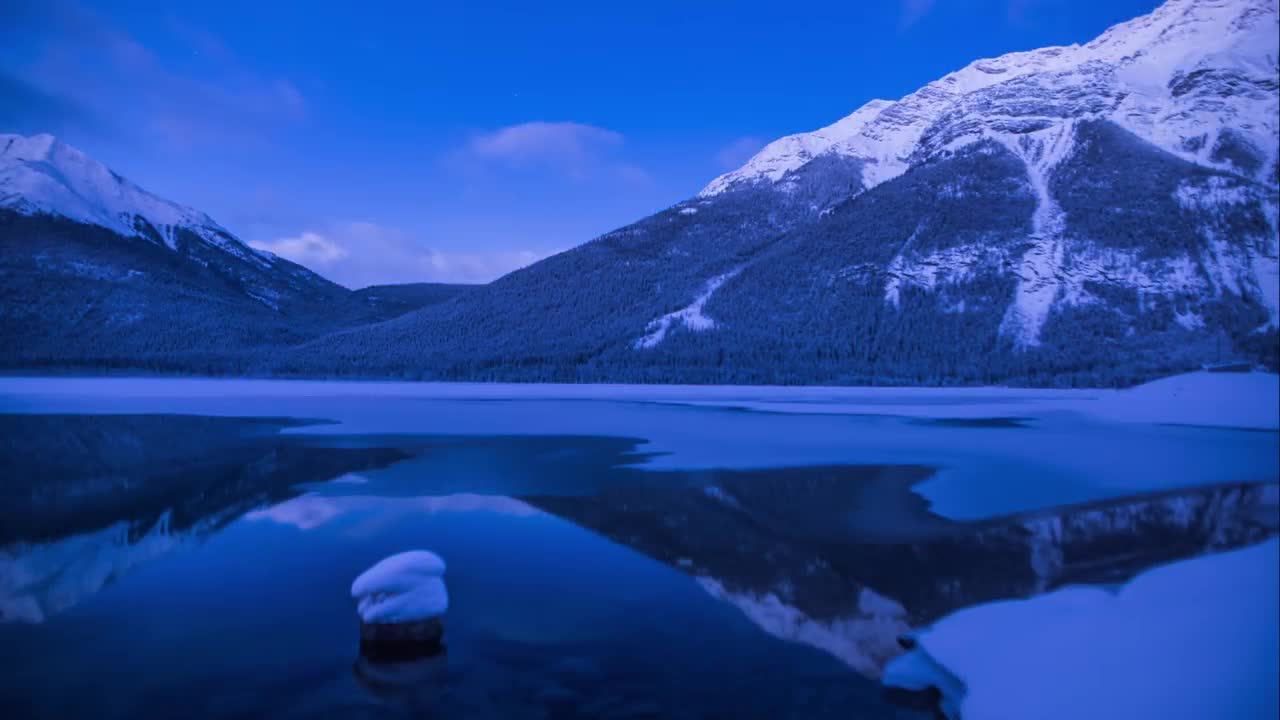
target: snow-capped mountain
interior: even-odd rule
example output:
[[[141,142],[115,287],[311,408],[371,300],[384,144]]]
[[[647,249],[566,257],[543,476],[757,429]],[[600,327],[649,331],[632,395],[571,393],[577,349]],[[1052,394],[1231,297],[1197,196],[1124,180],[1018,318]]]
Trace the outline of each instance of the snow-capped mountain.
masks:
[[[1039,146],[1051,145],[1064,128],[1081,119],[1108,119],[1167,151],[1206,165],[1275,181],[1280,56],[1277,52],[1277,9],[1275,0],[1170,0],[1151,14],[1113,27],[1088,44],[1045,48],[979,60],[895,102],[874,99],[835,124],[810,133],[792,135],[769,144],[742,167],[713,180],[700,194],[705,198],[748,183],[773,182],[825,152],[852,157],[867,163],[863,181],[867,189],[904,173],[912,165],[990,137],[1014,146],[1030,135]]]
[[[47,133],[28,137],[0,133],[0,206],[25,215],[47,214],[105,228],[123,236],[143,238],[176,250],[181,230],[214,247],[262,267],[270,267],[275,257],[269,253],[251,248],[203,213],[157,197],[117,174],[103,164]]]
[[[1280,264],[1277,238],[1280,83],[1280,20],[1276,0],[1171,0],[1150,14],[1116,26],[1086,44],[1019,52],[973,63],[894,102],[875,99],[827,128],[774,141],[739,169],[715,179],[696,197],[480,288],[460,301],[313,341],[291,357],[291,366],[325,372],[344,367],[421,378],[694,382],[1127,384],[1238,356],[1275,369],[1280,362]]]
[[[1001,335],[1024,347],[1038,345],[1042,329],[1056,305],[1093,302],[1086,285],[1125,275],[1140,292],[1166,296],[1212,294],[1226,289],[1264,304],[1270,327],[1280,326],[1280,270],[1277,266],[1276,201],[1280,60],[1276,0],[1171,0],[1151,14],[1114,27],[1087,44],[1039,49],[975,62],[894,103],[875,100],[834,125],[809,134],[790,136],[768,146],[741,168],[714,180],[700,195],[707,198],[745,185],[774,184],[824,152],[860,162],[864,190],[898,177],[912,167],[943,158],[981,142],[998,142],[1023,161],[1037,204],[1030,235],[1034,242],[1019,256],[994,258],[1011,264],[1020,283],[1001,323]],[[1214,227],[1206,231],[1205,250],[1151,263],[1133,253],[1116,254],[1072,232],[1049,184],[1057,167],[1077,152],[1077,129],[1082,122],[1109,121],[1172,155],[1234,176],[1199,182],[1190,179],[1177,188],[1177,203],[1211,213],[1232,213],[1235,206],[1258,204],[1268,220],[1263,232],[1225,244]],[[884,288],[886,301],[895,304],[904,282],[930,289],[973,273],[974,265],[993,262],[986,242],[936,253],[913,252],[909,238],[892,262]],[[1203,313],[1186,309],[1178,317],[1187,326],[1204,324]],[[1259,181],[1252,188],[1238,177]]]
[[[73,147],[49,135],[0,135],[0,342],[0,365],[143,365],[182,368],[195,356],[207,358],[296,342],[343,326],[382,319],[423,303],[381,302],[349,291],[292,262],[248,246],[207,215],[152,194]]]

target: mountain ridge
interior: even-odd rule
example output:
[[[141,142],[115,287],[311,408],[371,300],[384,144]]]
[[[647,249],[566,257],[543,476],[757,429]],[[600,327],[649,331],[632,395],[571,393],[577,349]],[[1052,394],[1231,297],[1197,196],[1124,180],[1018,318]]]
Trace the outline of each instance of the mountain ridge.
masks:
[[[762,179],[776,182],[782,174],[827,151],[872,162],[876,170],[865,179],[868,188],[903,173],[914,155],[917,162],[936,152],[982,138],[971,135],[937,138],[920,145],[927,131],[968,96],[1028,76],[1044,75],[1042,81],[1077,81],[1066,84],[1087,89],[1095,74],[1122,73],[1123,96],[1091,100],[1114,100],[1114,104],[1100,102],[1088,109],[1089,117],[1110,119],[1163,148],[1218,169],[1231,163],[1212,161],[1217,137],[1188,151],[1184,144],[1196,134],[1169,129],[1169,123],[1198,127],[1198,114],[1224,109],[1185,107],[1180,102],[1162,114],[1148,103],[1169,97],[1194,99],[1197,82],[1211,81],[1205,62],[1229,60],[1218,72],[1227,71],[1274,94],[1278,69],[1274,40],[1277,10],[1273,0],[1170,0],[1150,14],[1115,25],[1088,43],[1041,48],[977,60],[897,101],[873,100],[836,123],[818,131],[787,136],[769,144],[741,167],[713,180],[699,195],[707,196]],[[1269,141],[1277,135],[1277,104],[1273,95],[1266,104],[1226,109],[1247,116],[1254,141],[1270,154],[1261,164],[1274,167],[1278,159]],[[1190,32],[1197,38],[1187,57],[1178,57],[1166,40]]]
[[[981,59],[895,102],[876,101],[814,134],[783,137],[688,201],[501,279],[459,301],[314,341],[284,355],[274,367],[293,372],[330,372],[334,366],[413,378],[677,382],[1129,384],[1237,354],[1274,369],[1277,363],[1277,126],[1277,11],[1273,0],[1171,0],[1151,14],[1117,25],[1088,43]]]
[[[11,367],[177,370],[192,372],[244,372],[247,351],[296,343],[342,327],[387,318],[442,299],[441,292],[423,288],[371,293],[350,291],[293,262],[247,245],[203,212],[164,199],[145,190],[70,145],[48,134],[32,136],[0,135],[0,344],[0,365]]]
[[[817,132],[783,137],[690,199],[484,285],[413,310],[350,318],[243,348],[201,367],[208,372],[459,380],[748,383],[1125,385],[1231,357],[1276,369],[1280,362],[1279,170],[1280,20],[1276,0],[1170,0],[1152,13],[1115,26],[1086,44],[1019,52],[970,64],[896,101],[873,101]],[[135,232],[134,239],[165,248],[162,233]],[[329,301],[314,297],[295,306],[314,308]]]
[[[172,250],[176,249],[175,233],[181,227],[213,245],[258,264],[269,264],[275,256],[242,243],[205,213],[163,199],[139,187],[77,149],[46,133],[28,137],[0,133],[0,206],[25,215],[48,214],[103,227],[125,236],[135,236],[162,243]]]

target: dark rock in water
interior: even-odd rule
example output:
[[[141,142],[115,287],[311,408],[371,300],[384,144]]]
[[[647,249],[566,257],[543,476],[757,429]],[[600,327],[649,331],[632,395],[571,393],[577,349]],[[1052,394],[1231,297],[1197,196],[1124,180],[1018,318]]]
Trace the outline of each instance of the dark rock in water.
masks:
[[[443,646],[438,646],[435,653],[414,658],[393,659],[375,658],[362,653],[353,665],[352,672],[357,682],[373,695],[389,700],[403,700],[407,696],[425,701],[430,706],[446,688],[447,658]]]
[[[393,623],[360,623],[360,650],[362,657],[375,662],[389,662],[411,660],[436,656],[443,652],[443,624],[439,616],[416,621]]]
[[[440,653],[443,634],[441,615],[448,609],[448,594],[442,577],[446,568],[444,561],[436,554],[423,550],[413,550],[385,558],[356,578],[351,589],[361,619],[360,640],[362,654],[374,660],[408,660]]]
[[[903,708],[929,713],[938,720],[946,720],[946,715],[941,708],[942,694],[938,688],[931,686],[921,690],[912,690],[896,687],[886,687],[883,693],[886,700],[893,704]]]

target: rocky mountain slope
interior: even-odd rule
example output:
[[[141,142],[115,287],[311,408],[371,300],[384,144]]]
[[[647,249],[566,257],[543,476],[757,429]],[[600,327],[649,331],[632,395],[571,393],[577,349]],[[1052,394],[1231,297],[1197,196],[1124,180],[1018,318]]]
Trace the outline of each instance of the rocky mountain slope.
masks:
[[[1235,356],[1276,367],[1278,322],[1277,168],[1280,31],[1276,0],[1171,0],[1151,14],[1114,27],[1086,45],[1042,49],[978,61],[895,102],[875,100],[828,128],[775,141],[739,169],[714,180],[695,198],[511,275],[462,298],[378,325],[342,332],[273,358],[272,367],[285,372],[329,372],[349,367],[359,374],[436,378],[744,382],[1123,384]]]
[[[10,366],[125,367],[205,371],[230,369],[229,357],[242,350],[295,343],[343,326],[387,317],[425,305],[406,297],[387,302],[349,291],[296,264],[246,245],[203,213],[166,201],[140,188],[74,148],[49,136],[0,135],[0,346],[0,363]]]

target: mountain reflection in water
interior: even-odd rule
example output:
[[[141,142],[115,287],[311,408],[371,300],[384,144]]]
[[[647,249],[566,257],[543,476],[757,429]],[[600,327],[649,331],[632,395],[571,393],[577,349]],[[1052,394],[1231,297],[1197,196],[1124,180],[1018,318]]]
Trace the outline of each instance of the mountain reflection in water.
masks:
[[[352,569],[368,560],[356,546],[458,541],[449,569],[460,607],[450,610],[444,655],[391,664],[373,662],[356,654],[353,627],[341,626],[318,640],[334,658],[346,653],[345,681],[307,695],[302,715],[365,702],[343,691],[414,714],[433,707],[460,718],[489,707],[498,717],[533,704],[557,716],[616,706],[643,716],[652,696],[687,705],[693,718],[726,712],[683,679],[661,673],[663,646],[684,656],[720,652],[782,663],[778,648],[741,649],[754,642],[728,625],[700,641],[641,624],[642,607],[612,607],[611,591],[583,579],[610,567],[617,582],[637,582],[620,596],[676,605],[654,609],[711,622],[693,598],[700,596],[790,646],[815,648],[872,680],[900,649],[897,637],[968,605],[1035,595],[1070,583],[1119,583],[1155,564],[1248,544],[1276,535],[1279,494],[1275,481],[1175,490],[965,523],[936,516],[911,488],[935,472],[927,466],[825,466],[742,470],[654,471],[641,469],[640,439],[580,437],[307,437],[277,434],[298,421],[174,416],[0,416],[0,465],[9,479],[0,516],[0,619],[10,623],[12,647],[61,666],[77,653],[58,621],[66,613],[70,629],[104,612],[114,622],[136,621],[155,609],[94,601],[103,589],[118,583],[127,598],[133,575],[155,565],[138,586],[182,580],[190,592],[215,593],[225,578],[216,574],[182,575],[186,564],[290,563],[312,553],[295,576],[264,574],[256,594],[276,598],[277,607],[238,599],[223,612],[280,614],[275,621],[321,637],[342,609]],[[856,705],[869,717],[917,717],[878,703],[875,684],[840,678],[794,657],[795,677],[779,675],[776,688],[742,690],[741,702],[790,710],[802,695],[813,718]],[[12,684],[0,692],[37,716],[55,716],[37,692]],[[214,622],[204,615],[183,620],[194,641],[216,646]],[[316,654],[311,671],[325,677],[340,670]],[[714,682],[751,688],[749,671]],[[523,540],[529,547],[512,549],[504,534],[522,527]],[[280,662],[306,664],[286,643]],[[333,596],[320,600],[301,586],[310,584]],[[667,567],[659,576],[639,556]]]

